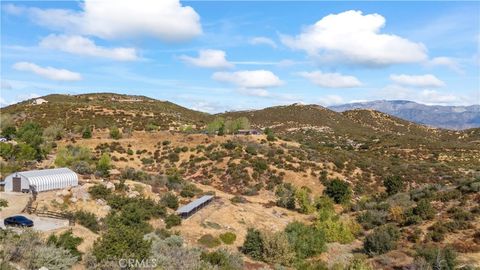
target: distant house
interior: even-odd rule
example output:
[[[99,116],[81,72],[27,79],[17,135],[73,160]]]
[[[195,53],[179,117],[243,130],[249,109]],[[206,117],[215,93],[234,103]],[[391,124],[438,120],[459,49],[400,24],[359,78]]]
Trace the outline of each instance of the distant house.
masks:
[[[204,207],[212,201],[213,201],[214,196],[210,195],[205,195],[200,198],[193,201],[188,204],[183,206],[179,208],[176,212],[180,217],[184,218],[188,218],[199,210]]]
[[[59,189],[63,189],[67,187],[71,187],[78,186],[78,174],[67,168],[58,168],[52,169],[37,170],[17,172],[7,176],[5,179],[5,191],[10,192],[28,192],[32,189],[38,192]]]
[[[48,101],[44,99],[40,98],[35,99],[32,103],[32,105],[40,105],[46,103],[48,103]]]
[[[262,132],[258,130],[254,129],[241,129],[239,130],[238,130],[236,134],[241,135],[258,135],[262,134]]]

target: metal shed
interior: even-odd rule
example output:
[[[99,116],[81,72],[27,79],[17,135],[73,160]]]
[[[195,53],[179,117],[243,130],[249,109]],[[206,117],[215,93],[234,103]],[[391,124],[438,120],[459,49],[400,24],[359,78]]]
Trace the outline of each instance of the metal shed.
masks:
[[[17,172],[10,175],[5,178],[5,192],[23,192],[30,191],[32,187],[38,192],[65,188],[71,186],[78,186],[78,174],[67,168],[58,168],[54,169],[36,170],[29,171]]]
[[[187,218],[209,203],[213,200],[214,196],[210,195],[205,195],[198,199],[193,201],[188,204],[181,207],[176,211],[178,215],[182,217],[183,218]]]

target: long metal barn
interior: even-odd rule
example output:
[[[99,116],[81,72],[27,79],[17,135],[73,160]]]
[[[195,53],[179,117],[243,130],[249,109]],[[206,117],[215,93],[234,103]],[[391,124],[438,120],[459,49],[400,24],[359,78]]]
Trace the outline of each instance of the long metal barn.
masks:
[[[205,195],[200,198],[193,201],[188,204],[183,206],[179,208],[176,212],[179,216],[183,218],[187,218],[189,217],[208,204],[213,200],[214,196],[210,195]]]

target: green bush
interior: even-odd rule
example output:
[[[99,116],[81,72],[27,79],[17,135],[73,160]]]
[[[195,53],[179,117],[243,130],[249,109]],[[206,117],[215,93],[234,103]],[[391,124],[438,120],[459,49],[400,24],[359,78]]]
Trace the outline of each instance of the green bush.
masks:
[[[336,203],[345,203],[349,201],[352,193],[349,183],[346,182],[339,179],[334,179],[327,184],[325,191],[326,195],[333,199]]]
[[[277,263],[283,265],[290,265],[293,261],[295,257],[295,252],[289,243],[287,235],[283,232],[276,232],[264,231],[261,235],[263,244],[262,255],[263,260],[268,263]]]
[[[98,160],[96,168],[98,173],[101,174],[99,175],[105,177],[109,176],[109,171],[111,168],[111,159],[109,154],[105,153],[103,153],[99,160]]]
[[[452,248],[447,246],[443,248],[435,246],[425,246],[417,249],[416,253],[416,259],[421,258],[433,269],[444,270],[451,270],[456,269],[457,262],[456,257],[457,257],[456,253]]]
[[[232,253],[225,249],[219,249],[212,252],[208,252],[204,251],[200,256],[202,260],[219,269],[232,270],[239,270],[243,269],[243,261],[242,257],[237,254]]]
[[[314,226],[309,226],[305,224],[298,222],[289,223],[285,229],[289,242],[295,251],[297,257],[302,259],[318,255],[326,249],[326,240],[324,232],[315,228]]]
[[[279,185],[278,185],[276,189],[275,194],[277,198],[276,204],[277,206],[289,209],[295,209],[295,194],[296,190],[294,186],[290,183],[284,183]]]
[[[224,243],[228,245],[230,245],[234,243],[236,239],[236,234],[232,232],[225,232],[227,233],[220,234],[219,237],[222,241]]]
[[[87,126],[83,128],[82,134],[82,138],[84,139],[88,139],[92,138],[92,128],[91,130],[90,126]]]
[[[398,240],[400,236],[400,232],[396,226],[392,224],[388,224],[375,228],[373,232],[366,236],[364,242],[364,249],[367,254],[372,255],[376,255],[385,253],[395,248]]]
[[[417,204],[417,206],[413,209],[413,213],[416,215],[420,216],[421,218],[425,220],[429,220],[433,218],[435,215],[435,211],[431,205],[430,201],[426,199],[421,199]]]
[[[219,246],[221,243],[221,241],[217,238],[210,234],[205,234],[199,238],[197,242],[201,245],[206,247],[209,248],[213,248]]]
[[[121,138],[122,136],[122,135],[119,129],[117,128],[119,127],[114,126],[110,128],[110,130],[109,135],[110,133],[110,138],[117,140]]]
[[[75,237],[72,232],[71,230],[61,234],[57,237],[55,234],[51,234],[47,240],[47,244],[55,245],[56,247],[60,247],[65,249],[69,251],[72,255],[77,257],[79,261],[81,258],[81,254],[78,250],[77,248],[83,241],[84,240],[80,237]]]
[[[389,195],[393,195],[403,190],[404,189],[404,185],[403,181],[401,177],[397,175],[393,176],[390,176],[385,179],[383,183],[386,189],[387,194]]]
[[[242,253],[243,253],[249,256],[254,259],[258,260],[262,260],[263,244],[262,236],[260,231],[253,228],[248,228],[246,237],[244,242],[241,248]]]
[[[179,204],[177,196],[174,194],[170,192],[166,192],[161,198],[161,203],[166,206],[174,210],[175,210],[178,208]]]
[[[88,191],[92,198],[95,199],[104,199],[104,200],[113,192],[104,185],[100,184],[96,184],[96,185],[90,187]]]
[[[8,207],[8,201],[4,199],[0,199],[0,210],[5,207]]]
[[[89,229],[93,232],[98,232],[100,228],[100,226],[95,215],[93,213],[84,211],[76,211],[74,215],[76,221],[83,226]]]
[[[182,218],[175,214],[171,214],[165,218],[165,222],[166,226],[167,229],[171,228],[171,227],[180,225],[182,220],[180,219]]]
[[[373,229],[375,227],[385,224],[387,220],[388,213],[384,211],[378,210],[367,210],[357,216],[357,221],[367,230]]]

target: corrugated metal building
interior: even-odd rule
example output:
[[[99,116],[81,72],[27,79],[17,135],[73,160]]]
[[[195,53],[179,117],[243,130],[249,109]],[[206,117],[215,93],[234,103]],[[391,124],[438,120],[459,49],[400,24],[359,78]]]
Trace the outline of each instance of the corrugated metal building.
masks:
[[[213,200],[214,196],[210,195],[205,195],[198,199],[193,201],[188,204],[181,207],[176,211],[178,215],[182,217],[182,218],[186,218],[190,216],[209,203]]]
[[[78,174],[67,168],[58,168],[54,169],[36,170],[29,171],[17,172],[10,175],[5,178],[5,192],[24,192],[29,191],[31,187],[35,189],[38,192],[65,188],[70,186],[72,187],[78,185]]]

